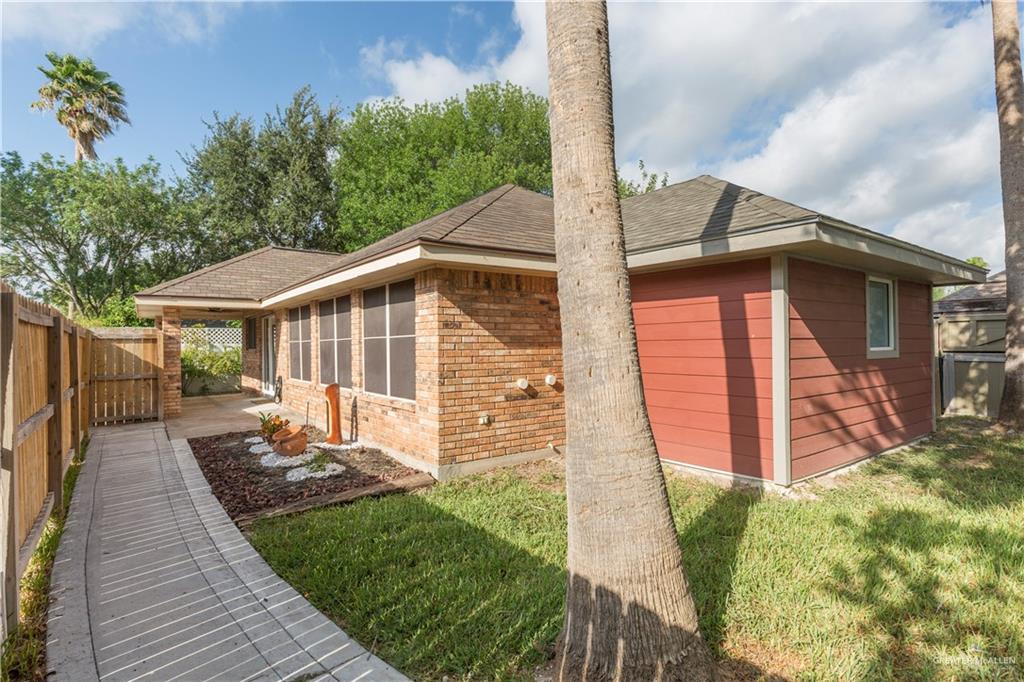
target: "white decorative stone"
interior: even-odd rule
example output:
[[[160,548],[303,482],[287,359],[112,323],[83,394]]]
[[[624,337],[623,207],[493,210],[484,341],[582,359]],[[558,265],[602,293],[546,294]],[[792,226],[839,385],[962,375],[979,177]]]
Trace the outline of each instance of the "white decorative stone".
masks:
[[[259,436],[256,436],[248,438],[243,441],[248,444],[254,444],[261,443],[265,442],[263,437]]]
[[[345,452],[353,449],[357,449],[363,447],[357,442],[352,442],[335,445],[324,442],[312,443],[310,446],[321,450],[336,452]]]
[[[259,443],[251,446],[249,449],[249,453],[258,455],[274,451],[273,448],[269,445],[265,443]]]
[[[260,460],[262,466],[270,468],[283,468],[297,467],[310,461],[316,454],[308,451],[299,455],[288,457],[282,456],[273,452],[263,455]]]
[[[304,466],[291,469],[286,472],[285,478],[290,482],[297,482],[308,479],[321,479],[340,474],[345,471],[345,466],[335,463],[328,463],[322,470],[316,471],[312,471],[308,468]]]

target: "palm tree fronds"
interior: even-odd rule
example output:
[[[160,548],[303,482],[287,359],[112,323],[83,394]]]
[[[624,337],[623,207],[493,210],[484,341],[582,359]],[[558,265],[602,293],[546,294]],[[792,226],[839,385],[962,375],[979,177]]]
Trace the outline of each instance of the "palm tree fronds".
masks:
[[[39,70],[48,80],[39,90],[39,100],[30,105],[35,110],[55,110],[58,123],[67,129],[69,134],[75,141],[76,160],[83,158],[96,159],[95,142],[101,141],[122,123],[132,124],[127,114],[125,95],[122,86],[111,80],[109,73],[99,70],[90,59],[80,59],[71,54],[59,55],[53,51],[45,54],[51,68],[40,66]]]

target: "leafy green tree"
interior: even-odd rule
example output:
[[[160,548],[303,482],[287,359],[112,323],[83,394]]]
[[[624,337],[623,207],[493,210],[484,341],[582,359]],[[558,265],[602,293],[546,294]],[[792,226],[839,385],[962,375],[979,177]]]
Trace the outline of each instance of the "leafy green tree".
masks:
[[[536,191],[551,192],[551,170],[547,100],[513,84],[490,83],[473,87],[462,97],[410,107],[398,98],[357,106],[340,128],[340,140],[333,173],[338,191],[339,246],[346,252],[360,248],[409,225],[468,200],[504,183],[513,183]]]
[[[80,313],[75,319],[80,324],[91,327],[149,327],[153,325],[153,320],[141,318],[137,315],[134,299],[131,295],[124,295],[119,293],[111,296],[103,305],[97,317],[88,317]]]
[[[126,109],[126,103],[123,88],[111,79],[109,73],[99,70],[90,59],[82,60],[70,54],[60,55],[51,51],[45,56],[51,67],[37,67],[48,80],[39,90],[40,99],[32,104],[32,108],[40,110],[55,110],[58,123],[67,129],[69,136],[75,141],[75,161],[96,159],[95,143],[104,139],[122,122],[130,124]]]
[[[287,108],[268,115],[261,126],[237,114],[222,118],[216,114],[208,127],[209,135],[203,144],[186,157],[187,175],[185,183],[203,243],[206,262],[216,262],[268,244],[294,247],[327,249],[335,246],[336,226],[335,192],[330,170],[331,158],[336,147],[338,114],[335,108],[321,109],[309,87],[298,90]]]
[[[638,165],[641,177],[639,181],[627,180],[617,174],[617,182],[619,198],[622,199],[635,196],[657,190],[668,185],[669,177],[667,172],[660,175],[655,172],[648,172],[644,160],[639,160]]]
[[[108,164],[96,162],[70,163],[45,155],[27,166],[16,152],[0,157],[0,193],[3,197],[3,211],[0,217],[0,254],[4,275],[25,292],[66,309],[71,315],[100,318],[113,299],[129,297],[135,290],[176,275],[193,265],[185,249],[180,248],[182,215],[174,192],[160,176],[159,166],[152,160],[132,169],[119,160]]]
[[[932,292],[932,298],[937,301],[952,293],[958,291],[964,287],[964,285],[958,286],[941,286],[933,287]],[[989,269],[989,264],[982,256],[972,256],[965,259],[965,262],[982,268]]]

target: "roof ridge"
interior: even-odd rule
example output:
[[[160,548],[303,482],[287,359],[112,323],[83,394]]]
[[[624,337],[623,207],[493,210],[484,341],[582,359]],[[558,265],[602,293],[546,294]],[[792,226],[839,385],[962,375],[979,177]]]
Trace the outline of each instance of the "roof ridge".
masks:
[[[278,247],[271,245],[267,245],[231,258],[205,267],[195,271],[161,283],[135,293],[138,295],[154,295],[172,285],[188,281],[201,274],[206,274],[220,269],[225,266],[245,260],[258,254]]]
[[[694,180],[714,189],[718,189],[702,178],[711,178],[726,185],[720,190],[724,193],[729,193],[735,196],[736,199],[783,220],[792,220],[792,216],[788,216],[765,206],[759,202],[755,203],[753,199],[760,198],[764,198],[789,204],[813,214],[820,215],[816,212],[768,195],[752,189],[709,174],[703,174],[693,179]],[[748,192],[754,196],[742,197],[742,191]],[[736,191],[730,191],[730,188],[736,188]]]
[[[339,252],[320,249],[309,249],[298,247],[293,247],[274,245],[269,245],[267,248],[297,252],[328,255],[335,256],[343,256],[347,254]]]
[[[464,225],[470,220],[476,216],[481,212],[492,205],[515,188],[515,184],[510,183],[492,189],[477,198],[478,200],[483,198],[488,194],[495,192],[505,187],[508,187],[492,199],[473,212],[460,222],[448,230],[443,234],[435,239],[438,241],[442,241],[453,232]]]

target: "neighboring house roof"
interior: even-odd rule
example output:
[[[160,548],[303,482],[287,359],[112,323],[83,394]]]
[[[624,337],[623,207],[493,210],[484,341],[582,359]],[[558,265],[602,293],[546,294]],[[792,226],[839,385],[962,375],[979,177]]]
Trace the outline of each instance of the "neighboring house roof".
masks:
[[[346,256],[342,254],[268,246],[210,266],[139,292],[137,295],[148,296],[191,298],[243,299],[257,301],[273,292],[314,275],[343,261]]]
[[[937,301],[933,305],[934,313],[969,312],[1005,312],[1007,307],[1006,274],[1005,270],[991,275],[986,283],[965,286]]]

